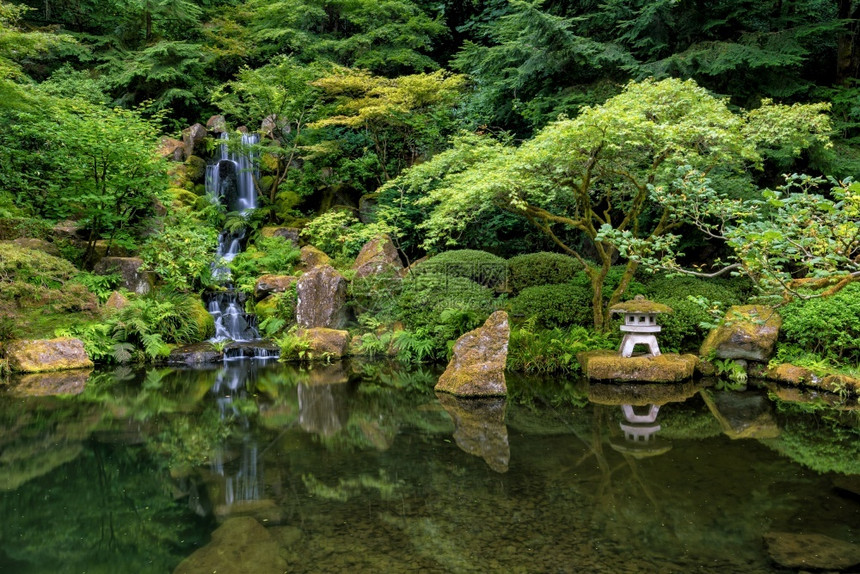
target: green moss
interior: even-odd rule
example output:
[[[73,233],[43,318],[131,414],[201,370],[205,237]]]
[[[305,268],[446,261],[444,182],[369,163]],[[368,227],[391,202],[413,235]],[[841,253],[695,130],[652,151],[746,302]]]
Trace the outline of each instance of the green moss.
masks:
[[[216,332],[214,318],[207,310],[201,299],[194,297],[189,297],[189,316],[195,322],[199,340],[208,339],[214,336]]]

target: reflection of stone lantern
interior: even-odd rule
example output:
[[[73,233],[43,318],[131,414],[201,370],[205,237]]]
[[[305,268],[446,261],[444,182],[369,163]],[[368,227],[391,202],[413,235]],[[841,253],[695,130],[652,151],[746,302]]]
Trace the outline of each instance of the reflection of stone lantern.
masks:
[[[662,313],[669,313],[673,310],[665,305],[647,300],[641,295],[637,295],[633,300],[614,305],[609,309],[610,313],[622,313],[624,317],[620,329],[624,334],[620,348],[621,357],[631,357],[635,346],[640,344],[647,345],[650,356],[657,356],[661,355],[655,334],[660,332],[661,328],[656,322],[656,315]]]
[[[659,405],[651,404],[646,414],[637,414],[633,405],[625,404],[621,406],[625,421],[619,424],[625,439],[624,443],[610,440],[610,446],[617,451],[635,458],[643,458],[663,454],[671,450],[672,445],[656,437],[656,433],[661,430],[661,426],[655,422],[659,411]]]

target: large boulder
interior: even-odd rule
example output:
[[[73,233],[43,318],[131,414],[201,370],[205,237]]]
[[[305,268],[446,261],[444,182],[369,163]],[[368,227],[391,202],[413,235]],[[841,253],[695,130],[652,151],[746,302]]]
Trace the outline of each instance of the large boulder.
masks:
[[[229,518],[212,533],[211,541],[184,560],[174,569],[174,574],[210,574],[217,572],[236,574],[283,574],[286,570],[286,562],[279,554],[279,546],[265,527],[251,516]]]
[[[185,163],[186,168],[185,173],[187,180],[194,183],[204,183],[207,165],[205,160],[198,156],[193,155],[188,157]]]
[[[206,127],[198,122],[182,131],[182,140],[185,157],[189,157],[196,154],[202,155],[206,152],[204,142],[208,134]]]
[[[759,305],[731,306],[720,325],[709,333],[700,350],[700,356],[705,357],[713,356],[722,359],[742,359],[756,361],[767,361],[772,355],[782,322],[778,313],[771,307]]]
[[[26,372],[40,372],[93,367],[93,363],[89,358],[80,339],[68,338],[58,338],[54,339],[30,340],[15,340],[4,344],[4,351],[10,367],[13,371]]]
[[[403,267],[402,263],[392,240],[386,233],[369,241],[363,246],[356,259],[353,268],[356,272],[355,277],[360,278],[389,271],[400,271]]]
[[[771,559],[784,568],[808,570],[806,569],[843,570],[860,564],[860,546],[819,534],[801,534],[782,532],[771,532],[764,535],[764,539]]]
[[[309,350],[312,354],[314,359],[340,358],[347,354],[350,341],[350,336],[347,331],[327,328],[309,328],[311,329],[300,330],[298,335],[304,339],[309,343]]]
[[[170,159],[174,161],[181,161],[185,158],[183,141],[165,136],[159,140],[159,146],[157,151],[158,155],[166,159]]]
[[[257,300],[262,299],[272,293],[282,293],[288,291],[297,281],[296,276],[267,274],[262,276],[255,282],[254,293]]]
[[[103,257],[95,266],[93,271],[97,274],[106,275],[114,273],[118,273],[121,278],[121,286],[137,294],[146,294],[151,288],[151,278],[149,273],[145,272],[140,269],[143,265],[143,260],[137,257]]]
[[[505,311],[495,311],[486,321],[484,325],[461,336],[456,342],[453,349],[453,357],[434,389],[458,396],[477,397],[505,396],[507,392],[504,372],[506,364],[510,331],[508,316]]]
[[[670,353],[652,356],[621,357],[616,351],[591,351],[577,354],[577,358],[586,375],[591,380],[608,381],[620,381],[662,383],[683,381],[692,377],[699,361],[694,355],[687,354],[681,355]]]
[[[301,248],[300,253],[300,267],[304,270],[309,270],[317,266],[328,264],[331,262],[331,258],[322,251],[310,245],[306,245]]]
[[[347,289],[347,281],[339,272],[329,265],[325,264],[313,268],[298,279],[296,287],[297,293],[296,319],[299,326],[305,328],[324,327],[336,329],[343,327],[347,319],[345,306]]]
[[[172,349],[167,359],[168,364],[181,365],[198,365],[217,362],[221,360],[223,356],[211,343],[203,342],[177,347]]]
[[[207,130],[214,133],[222,133],[227,132],[227,125],[225,117],[222,115],[214,115],[207,120],[206,125]]]

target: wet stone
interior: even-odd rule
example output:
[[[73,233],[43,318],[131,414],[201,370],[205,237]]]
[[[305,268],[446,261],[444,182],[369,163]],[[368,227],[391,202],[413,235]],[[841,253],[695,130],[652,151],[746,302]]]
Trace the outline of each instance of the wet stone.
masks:
[[[860,546],[819,534],[798,534],[782,532],[771,532],[764,535],[764,540],[772,560],[781,566],[788,568],[806,568],[836,570],[842,570],[860,564]]]
[[[279,546],[268,531],[256,519],[249,517],[237,517],[228,520],[213,532],[211,542],[181,562],[173,574],[211,574],[220,572],[234,574],[284,574],[286,565],[279,553]]]

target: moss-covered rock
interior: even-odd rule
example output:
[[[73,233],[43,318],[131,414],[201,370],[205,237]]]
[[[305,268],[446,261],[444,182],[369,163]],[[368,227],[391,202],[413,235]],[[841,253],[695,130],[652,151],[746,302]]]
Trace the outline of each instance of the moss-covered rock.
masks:
[[[102,275],[106,275],[115,273],[120,275],[121,280],[120,285],[126,289],[138,294],[145,294],[151,290],[153,282],[153,275],[141,269],[144,263],[142,259],[137,257],[111,257],[103,257],[94,267],[94,273]]]
[[[263,320],[277,315],[278,299],[272,296],[268,296],[257,302],[254,308],[255,313],[259,320]]]
[[[206,161],[200,157],[195,155],[192,155],[186,159],[185,163],[186,167],[186,175],[189,180],[194,183],[202,182],[205,178],[206,168]]]
[[[508,316],[505,311],[495,311],[482,326],[466,333],[457,340],[454,346],[452,359],[435,387],[436,391],[446,392],[457,396],[474,397],[507,396],[507,389],[504,372],[506,364],[510,329]]]
[[[220,352],[210,343],[203,342],[177,347],[172,349],[167,359],[168,364],[187,365],[198,365],[217,362],[223,358],[223,354]]]
[[[189,302],[191,315],[197,327],[198,336],[202,339],[209,339],[215,335],[216,331],[214,318],[208,311],[201,299],[195,297]]]
[[[757,361],[767,361],[772,354],[782,322],[780,315],[771,307],[759,305],[748,305],[744,306],[734,306],[729,309],[718,327],[712,330],[700,348],[700,355],[704,357],[714,356],[723,359],[743,359]]]
[[[258,278],[254,287],[254,294],[257,299],[261,299],[273,293],[282,293],[287,291],[297,282],[297,277],[289,275],[266,274]]]
[[[254,518],[247,516],[231,518],[213,532],[210,543],[196,551],[177,566],[173,574],[210,574],[214,572],[228,572],[236,574],[283,574],[286,570],[286,563],[279,553],[279,546],[267,530]]]
[[[347,280],[336,270],[328,264],[315,267],[300,277],[296,285],[297,300],[296,313],[296,318],[299,325],[306,328],[323,327],[338,329],[346,323],[346,305]]]
[[[356,271],[355,278],[362,278],[370,275],[374,275],[389,271],[399,272],[403,266],[394,243],[386,233],[369,241],[363,246],[356,259],[352,268]]]
[[[577,358],[587,377],[592,380],[615,381],[636,381],[662,383],[683,381],[690,378],[694,375],[698,359],[693,355],[687,354],[681,355],[669,353],[656,356],[622,357],[615,351],[590,351],[577,354]]]
[[[329,264],[332,260],[329,256],[319,249],[310,245],[306,245],[301,248],[300,253],[301,268],[304,270],[309,270],[317,266]]]
[[[17,340],[8,342],[4,346],[5,355],[11,369],[18,372],[40,372],[93,367],[93,363],[88,357],[81,340],[72,338],[58,338],[54,339],[26,340]]]
[[[312,354],[314,359],[335,358],[340,358],[346,355],[350,341],[350,336],[347,331],[327,328],[312,328],[299,331],[298,335],[308,342],[309,346],[309,350]]]

